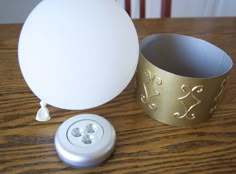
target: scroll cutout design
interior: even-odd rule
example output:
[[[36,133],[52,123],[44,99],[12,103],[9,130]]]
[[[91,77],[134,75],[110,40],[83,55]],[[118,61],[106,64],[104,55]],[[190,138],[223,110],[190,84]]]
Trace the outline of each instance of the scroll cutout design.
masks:
[[[217,96],[215,97],[213,102],[214,104],[210,111],[210,115],[211,114],[216,110],[216,105],[218,100],[222,94],[224,90],[226,83],[226,82],[228,78],[226,78],[222,81],[221,86],[221,88]]]
[[[158,85],[162,85],[162,79],[156,75],[154,75],[152,76],[151,72],[148,70],[147,69],[144,73],[144,75],[148,80],[145,82],[143,82],[144,94],[141,95],[141,99],[142,103],[147,104],[148,104],[149,108],[154,111],[157,110],[157,106],[154,102],[153,104],[153,98],[158,96],[160,95],[160,91],[159,93],[156,88],[157,88]],[[153,93],[149,90],[148,92],[148,86],[152,87],[150,88],[155,92]]]
[[[196,97],[196,93],[200,93],[203,92],[204,88],[204,86],[203,85],[199,85],[194,87],[191,89],[185,85],[183,85],[182,84],[181,89],[184,93],[188,93],[187,94],[183,96],[178,98],[178,99],[183,106],[184,108],[184,114],[182,115],[178,112],[174,113],[174,116],[179,119],[186,118],[189,120],[192,120],[196,118],[196,117],[195,113],[190,113],[192,109],[201,103],[201,100]],[[189,107],[187,107],[185,102],[183,101],[188,98],[191,97],[197,102]]]

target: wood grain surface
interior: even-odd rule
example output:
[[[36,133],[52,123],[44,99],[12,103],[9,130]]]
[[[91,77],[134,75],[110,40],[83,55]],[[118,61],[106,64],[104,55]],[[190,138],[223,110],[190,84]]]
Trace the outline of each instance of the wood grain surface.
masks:
[[[9,25],[0,25],[0,131],[0,174],[6,174],[13,173],[22,174],[31,173],[35,174],[50,173],[91,173],[95,174],[102,173],[112,173],[116,174],[129,173],[143,173],[147,174],[172,173],[182,174],[189,173],[194,174],[198,173],[219,174],[236,173],[236,70],[234,65],[233,70],[223,96],[212,118],[207,122],[192,128],[177,127],[166,125],[154,120],[145,114],[136,102],[134,86],[134,80],[129,85],[118,97],[106,104],[93,109],[81,111],[72,111],[49,107],[52,117],[51,121],[44,123],[38,122],[34,120],[35,114],[39,106],[39,99],[30,91],[22,77],[19,67],[17,57],[17,45],[19,35],[22,25]],[[113,124],[117,132],[117,142],[114,154],[101,166],[94,169],[73,169],[63,164],[58,158],[54,148],[54,135],[57,128],[62,122],[71,117],[81,113],[94,113],[105,117]],[[148,19],[134,20],[135,25],[140,39],[148,35],[156,33],[176,33],[188,35],[203,39],[212,43],[224,50],[236,61],[236,18],[191,18],[187,19]]]

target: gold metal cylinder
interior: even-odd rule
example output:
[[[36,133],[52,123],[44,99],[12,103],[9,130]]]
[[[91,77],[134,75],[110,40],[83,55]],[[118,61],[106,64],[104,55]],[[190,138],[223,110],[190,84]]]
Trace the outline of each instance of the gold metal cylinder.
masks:
[[[208,120],[216,108],[216,104],[224,89],[229,72],[232,67],[233,63],[230,57],[223,51],[217,47],[203,40],[187,36],[174,34],[156,34],[147,37],[142,40],[140,44],[140,56],[137,75],[137,99],[141,106],[147,114],[153,118],[169,125],[182,126],[192,126]]]

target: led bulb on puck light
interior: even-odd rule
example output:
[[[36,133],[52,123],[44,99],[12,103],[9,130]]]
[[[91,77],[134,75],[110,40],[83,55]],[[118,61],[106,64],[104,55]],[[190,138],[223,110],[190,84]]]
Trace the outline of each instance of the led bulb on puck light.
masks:
[[[89,114],[81,114],[83,115],[78,115],[71,118],[65,121],[58,129],[55,135],[55,147],[59,157],[63,162],[72,167],[77,168],[90,168],[95,167],[103,163],[112,153],[114,149],[116,138],[116,134],[114,129],[110,122],[109,122],[104,118],[97,115]]]

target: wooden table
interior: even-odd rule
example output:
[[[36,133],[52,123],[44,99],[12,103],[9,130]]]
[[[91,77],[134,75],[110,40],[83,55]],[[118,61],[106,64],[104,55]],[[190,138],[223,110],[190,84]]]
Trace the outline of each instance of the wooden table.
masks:
[[[32,173],[36,174],[47,173],[115,173],[119,174],[124,173],[148,173],[152,174],[161,173],[212,173],[236,173],[236,70],[234,65],[232,73],[223,97],[216,111],[211,119],[207,122],[193,128],[174,127],[160,123],[147,116],[138,105],[135,98],[135,92],[132,81],[129,85],[120,95],[110,102],[104,105],[94,109],[82,111],[70,111],[49,107],[52,117],[51,121],[44,123],[38,122],[34,120],[35,114],[39,106],[39,101],[29,89],[22,77],[19,67],[17,57],[17,44],[20,30],[23,25],[0,25],[0,131],[0,173]],[[57,128],[62,122],[71,117],[81,113],[92,113],[101,115],[108,119],[114,126],[117,132],[117,143],[115,151],[111,158],[103,166],[93,169],[85,170],[73,169],[63,164],[57,157],[54,147],[54,134]],[[157,33],[176,33],[194,36],[208,41],[223,49],[236,61],[236,18],[204,18],[200,19],[166,19],[134,20],[140,39],[150,34]]]

